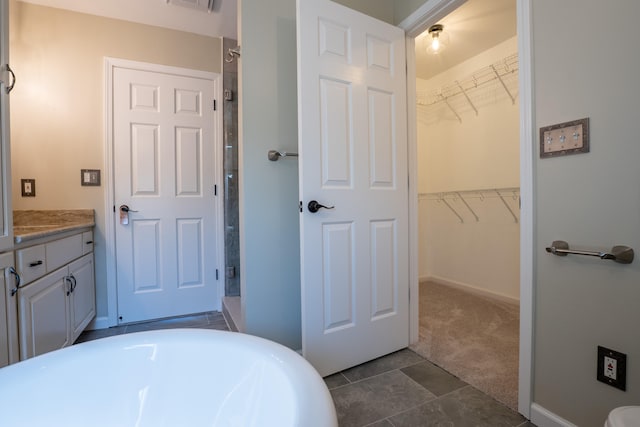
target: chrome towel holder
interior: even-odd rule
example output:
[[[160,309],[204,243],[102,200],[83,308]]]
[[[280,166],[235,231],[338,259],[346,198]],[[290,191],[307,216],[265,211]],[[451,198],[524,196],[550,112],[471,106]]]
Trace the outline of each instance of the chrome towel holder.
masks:
[[[276,161],[280,159],[278,158],[285,157],[298,157],[297,153],[282,151],[273,150],[269,150],[268,153],[268,159],[271,161]]]
[[[551,246],[546,248],[546,252],[559,256],[567,256],[568,254],[572,254],[598,257],[604,260],[611,260],[618,263],[629,264],[634,260],[634,250],[627,246],[619,245],[613,247],[609,253],[603,252],[579,250],[570,249],[568,243],[564,241],[553,241]]]

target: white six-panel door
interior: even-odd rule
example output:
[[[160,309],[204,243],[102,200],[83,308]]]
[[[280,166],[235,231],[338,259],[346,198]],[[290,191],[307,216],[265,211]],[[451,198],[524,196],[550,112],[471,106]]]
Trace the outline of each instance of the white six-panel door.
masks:
[[[160,72],[123,68],[114,68],[113,81],[113,125],[115,228],[117,274],[118,316],[120,323],[132,322],[207,311],[219,308],[218,286],[216,280],[217,253],[216,236],[215,162],[214,141],[217,131],[213,104],[215,87],[214,80]],[[121,220],[121,204],[130,208],[127,220]]]
[[[409,341],[408,298],[409,287],[408,240],[408,180],[406,123],[406,82],[404,32],[400,29],[327,0],[298,0],[298,85],[301,223],[302,319],[303,354],[323,376],[364,362],[407,346]],[[332,208],[309,212],[308,203],[313,200]]]

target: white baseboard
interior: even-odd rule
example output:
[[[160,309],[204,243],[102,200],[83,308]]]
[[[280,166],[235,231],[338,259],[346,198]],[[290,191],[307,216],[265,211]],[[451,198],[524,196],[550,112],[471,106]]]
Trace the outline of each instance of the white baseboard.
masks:
[[[97,317],[91,322],[89,324],[86,329],[89,330],[106,329],[112,326],[116,326],[110,323],[108,316],[104,316],[102,317]]]
[[[459,282],[436,276],[429,276],[425,277],[420,277],[419,281],[429,281],[463,290],[482,296],[518,305],[520,303],[519,299],[506,295],[498,293],[465,283]]]
[[[549,411],[543,407],[535,403],[532,403],[531,408],[531,422],[539,427],[577,427],[576,425],[564,419]]]

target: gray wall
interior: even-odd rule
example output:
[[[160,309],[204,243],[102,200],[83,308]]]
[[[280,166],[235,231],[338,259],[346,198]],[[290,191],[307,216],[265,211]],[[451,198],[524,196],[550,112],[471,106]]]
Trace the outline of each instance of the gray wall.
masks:
[[[240,243],[244,261],[241,272],[241,290],[246,332],[274,340],[295,349],[301,348],[298,185],[297,160],[284,158],[274,163],[267,159],[267,151],[271,149],[297,151],[297,117],[295,0],[241,0],[240,5],[240,26],[239,43],[242,47],[240,82],[241,109],[240,120],[241,143],[240,152],[240,202],[241,220]],[[343,0],[339,1],[387,22],[393,22],[393,0]]]
[[[425,0],[400,0],[394,2],[394,20],[397,25],[414,12],[426,2]]]
[[[591,120],[591,153],[536,161],[537,228],[535,308],[534,401],[580,427],[602,426],[608,410],[620,405],[639,404],[640,386],[640,341],[638,331],[640,323],[640,260],[627,266],[585,257],[560,258],[546,254],[544,248],[560,238],[576,248],[607,249],[617,243],[640,248],[640,166],[640,141],[636,125],[640,108],[640,58],[638,54],[640,2],[621,0],[606,2],[598,0],[534,0],[533,8],[535,103],[536,127],[587,117]],[[599,344],[628,354],[627,392],[623,392],[596,381],[596,352]],[[612,30],[602,32],[603,25]]]
[[[395,20],[395,8],[393,0],[334,0],[335,2],[361,12],[388,23],[394,24]],[[422,1],[418,1],[422,4]],[[403,1],[399,3],[405,3]]]
[[[298,211],[298,184],[297,163],[295,159],[283,159],[273,163],[266,158],[269,149],[297,151],[296,49],[295,0],[262,1],[258,0],[242,0],[240,8],[241,23],[240,42],[242,49],[240,80],[241,110],[240,117],[241,136],[240,157],[240,203],[241,221],[240,238],[241,250],[244,254],[241,277],[246,332],[274,340],[295,349],[301,348],[300,315],[300,285]]]

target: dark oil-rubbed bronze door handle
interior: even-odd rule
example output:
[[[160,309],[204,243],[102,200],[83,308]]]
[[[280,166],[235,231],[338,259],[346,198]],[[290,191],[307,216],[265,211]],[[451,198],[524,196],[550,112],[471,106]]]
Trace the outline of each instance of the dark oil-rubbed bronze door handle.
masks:
[[[313,200],[308,203],[308,209],[311,213],[315,213],[319,211],[321,208],[328,209],[334,209],[334,206],[326,206],[321,204],[314,200]]]

